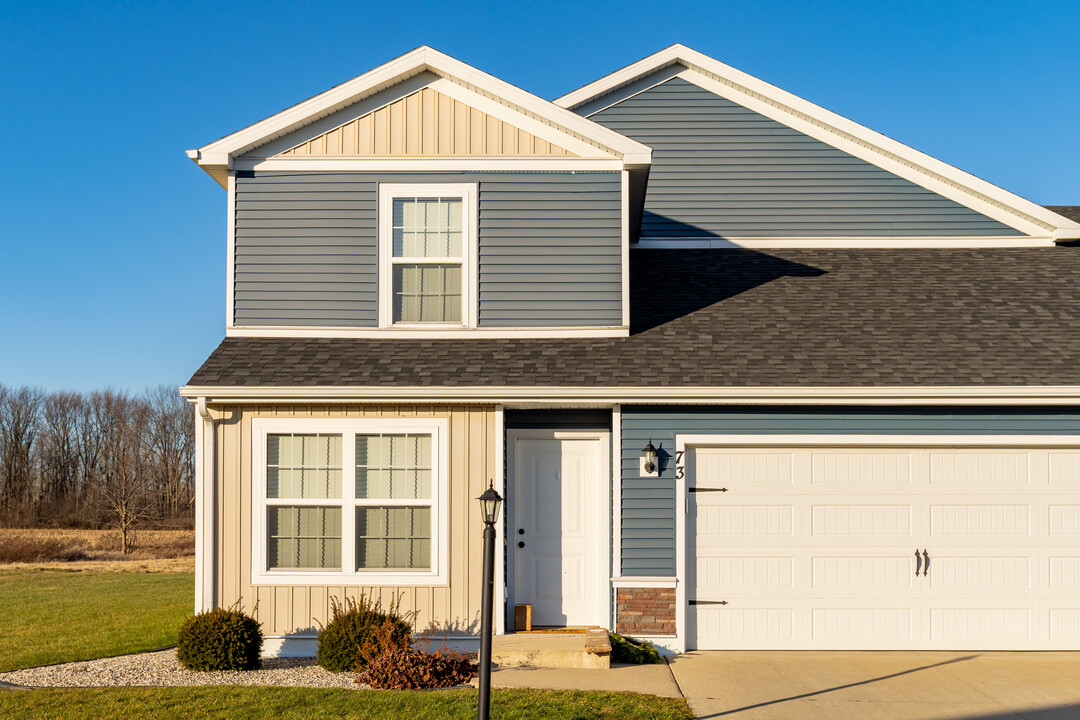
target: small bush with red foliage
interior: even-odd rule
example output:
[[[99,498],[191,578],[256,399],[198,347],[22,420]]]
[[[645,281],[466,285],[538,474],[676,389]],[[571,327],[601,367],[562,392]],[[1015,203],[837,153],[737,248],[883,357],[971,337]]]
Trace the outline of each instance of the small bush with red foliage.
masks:
[[[366,669],[357,677],[357,682],[379,689],[425,689],[450,687],[466,683],[476,675],[476,665],[468,654],[442,648],[431,652],[412,649],[408,642],[394,641],[391,625],[384,625],[375,631],[376,641],[369,646],[373,649],[363,652]]]

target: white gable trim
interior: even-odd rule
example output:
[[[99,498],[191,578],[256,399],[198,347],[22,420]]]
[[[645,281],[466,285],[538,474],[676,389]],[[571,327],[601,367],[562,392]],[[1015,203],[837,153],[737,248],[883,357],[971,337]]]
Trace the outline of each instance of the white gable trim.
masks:
[[[424,46],[255,124],[196,150],[188,151],[188,155],[206,169],[231,167],[233,159],[269,142],[295,131],[414,76],[429,71],[492,101],[490,113],[513,124],[523,115],[599,150],[601,154],[620,159],[627,164],[648,164],[651,159],[651,148],[476,69],[429,47]],[[559,143],[564,148],[567,141],[564,137]]]
[[[571,109],[585,105],[656,72],[677,64],[688,69],[676,74],[688,81],[898,175],[1028,234],[1060,240],[1080,239],[1080,224],[843,117],[682,45],[674,45],[555,100],[555,104]]]

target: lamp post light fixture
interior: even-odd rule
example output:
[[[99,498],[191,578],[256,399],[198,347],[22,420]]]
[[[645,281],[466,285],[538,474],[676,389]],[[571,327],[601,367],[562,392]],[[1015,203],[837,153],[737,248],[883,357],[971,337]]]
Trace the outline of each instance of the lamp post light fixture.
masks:
[[[479,675],[478,720],[488,720],[490,715],[490,685],[494,575],[495,525],[498,520],[502,499],[498,492],[494,490],[492,481],[489,480],[489,487],[479,498],[484,523],[483,540],[483,578],[481,618],[481,639],[478,669]]]
[[[644,467],[645,472],[650,474],[656,471],[657,448],[652,443],[650,439],[648,444],[642,450],[645,462]]]

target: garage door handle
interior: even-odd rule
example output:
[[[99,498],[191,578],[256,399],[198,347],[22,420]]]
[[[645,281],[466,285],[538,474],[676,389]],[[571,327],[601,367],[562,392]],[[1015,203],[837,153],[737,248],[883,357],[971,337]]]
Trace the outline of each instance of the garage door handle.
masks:
[[[930,558],[926,549],[923,549],[923,558],[924,562],[923,575],[925,578],[928,574],[930,565]]]
[[[920,573],[922,562],[922,558],[917,548],[914,554],[916,561],[916,565],[915,576],[918,577]]]

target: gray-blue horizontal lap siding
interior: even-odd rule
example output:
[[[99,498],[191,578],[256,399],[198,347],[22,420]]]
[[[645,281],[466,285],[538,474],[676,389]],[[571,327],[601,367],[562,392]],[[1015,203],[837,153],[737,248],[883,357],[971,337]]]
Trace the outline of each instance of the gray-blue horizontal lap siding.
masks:
[[[378,323],[378,184],[382,182],[479,183],[479,326],[484,327],[621,326],[621,177],[615,172],[485,173],[379,173],[263,172],[236,179],[234,309],[237,326],[311,326],[376,327]]]
[[[591,115],[590,119],[654,148],[642,223],[641,238],[778,237],[1015,236],[1023,233],[878,167],[712,93],[681,78],[673,78]]]
[[[926,410],[883,412],[777,412],[718,410],[680,410],[669,408],[638,408],[623,406],[621,420],[621,450],[622,576],[675,576],[675,513],[681,508],[675,496],[674,457],[676,435],[729,434],[765,435],[770,434],[977,434],[995,435],[1080,434],[1080,408],[1070,408],[1068,412],[1046,412],[996,410],[984,412],[957,412]],[[651,440],[660,451],[671,455],[658,478],[640,478],[641,449]]]

